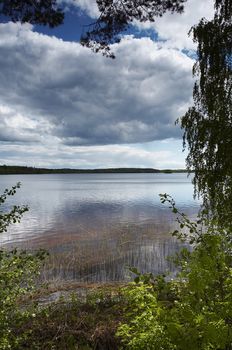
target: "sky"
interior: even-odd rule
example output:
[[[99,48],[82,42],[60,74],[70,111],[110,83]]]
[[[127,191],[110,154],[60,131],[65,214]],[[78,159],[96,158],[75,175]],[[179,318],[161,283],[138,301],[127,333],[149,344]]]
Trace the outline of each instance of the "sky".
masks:
[[[135,22],[130,30],[119,43],[112,45],[112,50],[117,57],[114,61],[79,45],[79,38],[85,24],[93,22],[99,16],[95,0],[58,0],[65,9],[65,24],[54,29],[11,22],[0,23],[0,164],[55,168],[101,168],[124,167],[149,167],[161,169],[168,169],[184,168],[186,154],[182,150],[182,131],[179,125],[175,125],[175,120],[183,115],[192,104],[192,90],[194,82],[192,75],[192,68],[196,54],[196,46],[188,35],[189,29],[203,17],[212,19],[213,11],[213,0],[188,0],[183,14],[167,14],[152,23],[142,23]]]

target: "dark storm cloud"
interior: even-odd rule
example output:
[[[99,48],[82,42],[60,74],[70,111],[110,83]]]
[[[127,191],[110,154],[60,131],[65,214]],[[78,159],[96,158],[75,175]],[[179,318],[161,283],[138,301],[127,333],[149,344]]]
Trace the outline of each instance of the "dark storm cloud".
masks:
[[[182,115],[190,102],[192,84],[191,71],[192,61],[182,53],[172,49],[166,49],[147,38],[141,39],[127,38],[114,47],[118,58],[114,61],[92,53],[78,44],[67,42],[33,32],[31,27],[12,24],[0,24],[0,45],[1,49],[0,64],[0,103],[3,108],[11,108],[12,123],[7,126],[9,132],[4,134],[4,126],[0,136],[2,142],[8,138],[14,140],[33,137],[35,141],[54,137],[66,145],[98,145],[143,142],[180,137],[180,130],[174,126],[175,119]]]

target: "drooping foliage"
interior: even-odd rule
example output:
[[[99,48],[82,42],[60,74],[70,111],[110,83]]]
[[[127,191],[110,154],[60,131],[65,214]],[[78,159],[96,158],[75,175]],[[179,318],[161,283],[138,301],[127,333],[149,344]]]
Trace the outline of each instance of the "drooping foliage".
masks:
[[[202,19],[197,26],[192,27],[193,39],[198,44],[197,55],[197,61],[194,66],[193,73],[197,78],[193,92],[194,105],[190,108],[181,120],[181,125],[184,130],[184,146],[188,147],[187,165],[189,170],[195,170],[194,182],[195,188],[195,193],[202,195],[205,206],[209,207],[213,215],[220,219],[220,223],[232,225],[232,108],[232,2],[229,0],[217,0],[215,3],[215,14],[213,20],[209,21]]]
[[[126,30],[132,22],[136,20],[141,22],[154,21],[155,17],[161,16],[168,11],[172,13],[177,12],[182,13],[184,9],[184,3],[188,0],[96,0],[100,15],[98,19],[85,27],[81,40],[82,45],[89,47],[95,52],[99,51],[104,55],[112,58],[116,57],[110,49],[110,44],[120,41],[120,34]],[[52,0],[0,0],[0,15],[6,16],[14,22],[18,21],[22,23],[27,22],[33,24],[47,25],[51,27],[55,27],[63,23],[65,13],[65,9],[62,5],[62,1]]]
[[[156,17],[160,17],[168,11],[172,13],[182,13],[184,9],[184,3],[188,0],[96,0],[100,15],[96,21],[84,27],[83,33],[81,39],[82,45],[89,47],[95,52],[100,51],[102,54],[115,59],[114,53],[110,49],[110,44],[120,41],[120,34],[124,32],[130,25],[134,21],[144,22],[149,21],[153,22]],[[33,24],[47,25],[51,27],[55,27],[63,23],[65,13],[65,9],[61,1],[53,0],[28,0],[24,1],[20,0],[0,0],[0,15],[6,16],[14,22],[18,21],[22,23],[27,22]]]
[[[51,27],[55,27],[63,23],[64,16],[64,12],[58,7],[56,0],[11,0],[0,0],[0,14],[7,16],[14,22],[19,21],[22,23],[28,22],[34,24],[48,25]]]
[[[197,61],[193,69],[193,73],[197,78],[193,92],[194,105],[190,108],[181,120],[181,125],[184,130],[184,146],[188,147],[187,166],[189,170],[195,170],[194,178],[195,192],[203,196],[205,206],[209,206],[213,214],[222,219],[221,223],[232,223],[232,163],[231,159],[232,145],[232,6],[232,0],[215,0],[215,14],[212,20],[201,19],[198,25],[192,27],[193,40],[198,44],[197,55]],[[124,32],[134,20],[142,22],[149,21],[154,21],[156,16],[161,16],[168,11],[182,13],[184,9],[184,3],[188,0],[96,0],[99,10],[100,16],[95,22],[86,28],[81,39],[82,44],[113,58],[114,55],[109,45],[120,40],[120,33]],[[4,14],[14,21],[44,24],[53,27],[62,23],[64,16],[64,9],[58,7],[62,2],[55,0],[0,0],[0,14]]]
[[[82,35],[81,42],[84,45],[91,48],[96,52],[100,51],[105,55],[114,58],[115,56],[110,50],[109,44],[111,44],[120,41],[120,37],[119,34],[125,31],[133,21],[145,22],[148,21],[154,22],[155,17],[160,17],[168,11],[172,13],[177,12],[182,13],[184,9],[183,4],[188,0],[96,0],[100,14],[98,20],[89,26],[87,31]]]

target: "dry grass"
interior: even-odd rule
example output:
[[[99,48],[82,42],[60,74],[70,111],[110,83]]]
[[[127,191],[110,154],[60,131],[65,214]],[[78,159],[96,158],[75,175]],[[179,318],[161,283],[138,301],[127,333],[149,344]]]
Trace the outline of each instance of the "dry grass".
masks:
[[[23,341],[17,349],[66,350],[78,349],[87,350],[91,349],[100,350],[115,350],[119,348],[119,341],[115,336],[115,334],[118,324],[122,319],[123,300],[120,292],[120,288],[113,286],[106,289],[98,287],[87,294],[85,302],[79,298],[75,292],[68,299],[60,298],[58,302],[52,303],[45,307],[39,308],[35,317],[33,317],[14,332],[28,334],[27,340]]]

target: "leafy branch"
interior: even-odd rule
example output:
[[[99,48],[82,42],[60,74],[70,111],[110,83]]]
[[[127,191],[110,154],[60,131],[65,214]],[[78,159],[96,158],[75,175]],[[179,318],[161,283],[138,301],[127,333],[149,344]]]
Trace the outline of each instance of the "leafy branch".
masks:
[[[6,232],[8,227],[10,224],[20,222],[22,216],[25,212],[29,210],[28,206],[20,206],[14,205],[10,211],[8,212],[3,212],[0,208],[0,233]],[[21,185],[19,181],[17,184],[10,189],[5,189],[5,190],[1,196],[0,194],[0,206],[4,204],[6,201],[8,197],[13,196],[16,192],[16,190],[20,188]]]

